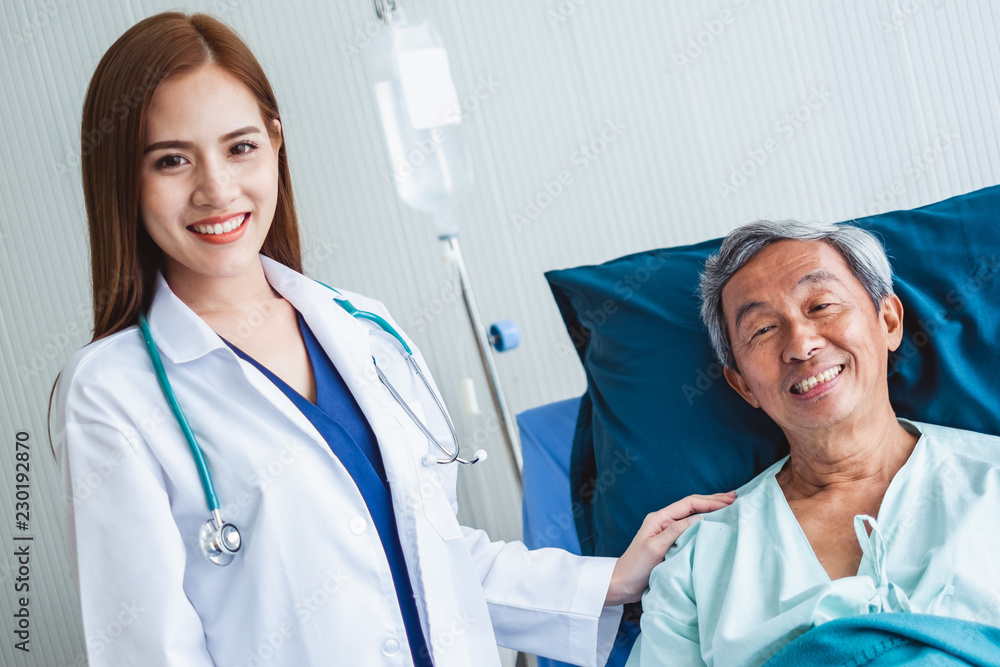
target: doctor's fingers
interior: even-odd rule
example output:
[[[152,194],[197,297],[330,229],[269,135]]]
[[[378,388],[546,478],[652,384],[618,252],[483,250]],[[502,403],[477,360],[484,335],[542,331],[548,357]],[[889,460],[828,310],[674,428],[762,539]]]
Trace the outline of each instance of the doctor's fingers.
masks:
[[[701,516],[691,516],[676,521],[672,521],[661,529],[658,533],[649,538],[648,543],[649,547],[662,559],[667,551],[687,528],[701,520]]]
[[[670,523],[692,515],[719,510],[729,505],[736,500],[735,490],[730,492],[710,495],[692,495],[675,502],[662,509],[648,515],[644,524],[651,519],[662,529]]]

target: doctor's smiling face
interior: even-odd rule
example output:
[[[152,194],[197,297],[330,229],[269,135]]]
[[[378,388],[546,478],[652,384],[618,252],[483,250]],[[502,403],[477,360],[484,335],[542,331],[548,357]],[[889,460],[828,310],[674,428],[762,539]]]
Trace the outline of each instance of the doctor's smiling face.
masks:
[[[207,65],[170,76],[158,86],[150,104],[146,120],[140,181],[140,211],[145,230],[163,252],[165,277],[175,290],[179,283],[196,284],[206,279],[238,277],[259,268],[258,256],[274,217],[278,187],[278,152],[280,145],[280,123],[275,119],[276,138],[271,140],[254,96],[238,79],[217,66]]]
[[[722,304],[738,370],[725,368],[726,379],[749,403],[762,409],[790,435],[871,418],[869,413],[888,405],[887,368],[888,351],[898,348],[902,335],[902,306],[895,294],[884,298],[880,312],[876,313],[874,304],[838,250],[823,241],[786,240],[766,246],[730,279],[722,291]]]

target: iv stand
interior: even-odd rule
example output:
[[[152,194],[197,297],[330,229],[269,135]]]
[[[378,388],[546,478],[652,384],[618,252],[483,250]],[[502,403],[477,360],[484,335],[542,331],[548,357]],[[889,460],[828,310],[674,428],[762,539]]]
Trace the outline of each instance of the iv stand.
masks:
[[[457,268],[464,303],[477,344],[480,360],[490,387],[493,404],[509,456],[513,465],[519,491],[523,491],[523,461],[516,422],[510,412],[499,380],[490,344],[486,334],[486,329],[480,317],[457,236],[441,237],[442,242],[446,243],[450,255],[453,259]]]

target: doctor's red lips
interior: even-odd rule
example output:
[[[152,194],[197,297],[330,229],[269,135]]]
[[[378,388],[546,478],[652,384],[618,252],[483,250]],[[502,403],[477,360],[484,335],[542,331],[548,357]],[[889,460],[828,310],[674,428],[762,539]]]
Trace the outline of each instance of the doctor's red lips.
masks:
[[[187,226],[188,230],[196,235],[201,240],[214,244],[226,244],[237,240],[245,233],[250,215],[249,211],[244,213],[219,216],[204,219]]]
[[[793,383],[789,390],[792,395],[799,399],[808,400],[820,395],[833,387],[837,382],[846,367],[844,364],[838,364],[827,368],[818,372],[813,372],[810,376],[801,379]]]

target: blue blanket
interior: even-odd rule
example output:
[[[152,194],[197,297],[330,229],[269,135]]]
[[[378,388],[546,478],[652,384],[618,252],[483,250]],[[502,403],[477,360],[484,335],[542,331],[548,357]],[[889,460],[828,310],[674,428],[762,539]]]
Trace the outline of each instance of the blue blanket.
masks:
[[[767,662],[765,667],[833,666],[876,667],[891,665],[979,666],[1000,667],[1000,629],[957,619],[910,613],[878,613],[838,619],[813,628],[786,646]]]

